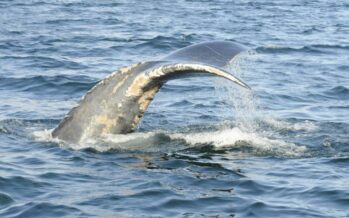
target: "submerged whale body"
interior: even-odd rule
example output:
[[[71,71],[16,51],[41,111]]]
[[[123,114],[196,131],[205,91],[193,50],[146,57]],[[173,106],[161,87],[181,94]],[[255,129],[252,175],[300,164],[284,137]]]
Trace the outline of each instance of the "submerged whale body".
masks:
[[[82,98],[77,107],[73,108],[53,131],[51,136],[70,143],[79,143],[89,138],[98,137],[104,134],[123,134],[131,132],[136,128],[141,118],[156,94],[165,82],[173,78],[184,76],[189,74],[206,73],[225,78],[238,84],[243,87],[248,88],[246,84],[237,78],[225,71],[224,68],[236,55],[246,50],[246,47],[236,43],[221,41],[216,41],[197,44],[180,49],[158,60],[138,63],[118,70],[99,82]]]

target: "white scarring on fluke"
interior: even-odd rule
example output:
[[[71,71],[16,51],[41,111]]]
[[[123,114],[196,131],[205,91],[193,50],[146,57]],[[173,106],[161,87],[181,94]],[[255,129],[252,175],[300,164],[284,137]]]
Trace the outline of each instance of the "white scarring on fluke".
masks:
[[[172,78],[183,76],[189,74],[202,73],[206,73],[222,77],[232,81],[246,88],[249,88],[246,84],[237,78],[225,71],[224,68],[237,54],[247,50],[244,46],[233,42],[216,41],[192,45],[178,50],[159,60],[139,63],[123,68],[113,73],[93,87],[81,100],[78,106],[73,108],[53,131],[52,136],[64,141],[77,144],[87,139],[97,137],[106,134],[122,134],[132,132],[137,126],[144,113],[157,92],[165,82]]]

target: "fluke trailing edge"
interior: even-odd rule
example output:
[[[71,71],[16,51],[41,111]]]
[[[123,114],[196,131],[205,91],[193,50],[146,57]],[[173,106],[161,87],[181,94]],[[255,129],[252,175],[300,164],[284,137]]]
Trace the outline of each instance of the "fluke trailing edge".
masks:
[[[232,81],[246,88],[249,88],[245,83],[225,71],[224,68],[236,55],[247,49],[245,47],[236,43],[221,41],[216,41],[192,45],[178,50],[158,60],[139,63],[120,69],[98,83],[83,97],[78,106],[73,108],[53,131],[51,136],[70,143],[79,143],[89,138],[98,137],[104,134],[122,134],[132,132],[136,127],[155,95],[166,81],[172,78],[178,77],[189,74],[202,73],[206,73],[222,77]]]

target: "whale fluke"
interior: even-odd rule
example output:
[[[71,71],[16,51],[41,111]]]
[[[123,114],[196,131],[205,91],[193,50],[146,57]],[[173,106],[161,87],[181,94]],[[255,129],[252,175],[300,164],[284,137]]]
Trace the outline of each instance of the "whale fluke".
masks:
[[[197,44],[180,49],[158,60],[138,63],[118,70],[96,84],[80,101],[78,105],[72,109],[52,132],[52,137],[71,143],[80,143],[89,138],[99,137],[104,134],[123,134],[131,132],[136,128],[141,118],[156,94],[165,82],[173,78],[196,73],[207,73],[228,79],[245,88],[250,88],[245,83],[224,70],[224,67],[238,54],[246,50],[246,47],[236,43],[221,41],[216,41]]]

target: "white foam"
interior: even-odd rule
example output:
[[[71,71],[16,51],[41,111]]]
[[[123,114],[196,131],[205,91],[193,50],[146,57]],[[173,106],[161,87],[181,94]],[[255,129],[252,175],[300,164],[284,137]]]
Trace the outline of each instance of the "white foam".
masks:
[[[271,117],[266,117],[264,118],[263,119],[263,123],[264,122],[270,126],[278,130],[286,130],[301,131],[312,132],[317,130],[318,128],[318,127],[314,122],[307,120],[306,120],[303,122],[301,122],[293,123],[277,119],[275,119]]]
[[[280,139],[275,139],[262,136],[256,133],[249,133],[243,131],[237,127],[226,129],[210,132],[210,131],[194,133],[178,133],[156,132],[122,134],[114,135],[110,134],[98,139],[91,139],[79,144],[67,144],[51,136],[51,130],[35,131],[32,136],[38,141],[53,142],[57,143],[61,146],[67,146],[73,149],[78,150],[89,148],[95,149],[100,152],[104,152],[112,150],[137,151],[154,152],[172,150],[179,150],[185,148],[199,146],[205,144],[210,144],[220,149],[229,148],[241,148],[245,147],[252,148],[255,153],[260,154],[288,156],[301,156],[307,149],[303,146],[299,146],[292,143],[286,142]],[[183,140],[187,145],[180,147],[172,148],[170,142],[175,140]]]
[[[297,156],[302,155],[306,151],[306,147],[297,145],[278,139],[273,139],[261,136],[256,133],[252,133],[244,132],[236,127],[231,129],[226,129],[213,132],[189,133],[176,133],[170,135],[171,139],[181,139],[192,145],[209,144],[213,145],[218,148],[241,147],[249,147],[254,149],[258,153],[267,153],[277,155],[293,156]]]
[[[47,129],[39,131],[34,131],[32,134],[33,138],[38,141],[50,142],[55,140],[57,140],[53,138],[51,132],[52,134],[52,130],[48,130]]]

